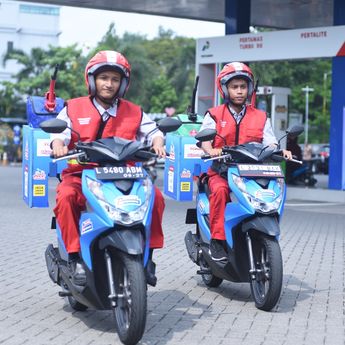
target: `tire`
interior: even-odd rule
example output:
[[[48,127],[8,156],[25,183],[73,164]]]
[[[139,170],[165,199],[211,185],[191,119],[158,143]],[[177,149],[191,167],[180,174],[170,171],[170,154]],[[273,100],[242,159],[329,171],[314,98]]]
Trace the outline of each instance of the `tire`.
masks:
[[[137,256],[132,256],[122,252],[117,252],[116,257],[113,262],[115,289],[117,295],[122,295],[124,296],[117,299],[117,304],[114,310],[115,325],[117,333],[122,343],[126,345],[133,345],[139,342],[144,332],[146,323],[147,307],[147,289],[145,275],[141,257]]]
[[[252,238],[252,244],[253,254],[256,272],[254,273],[255,279],[250,278],[251,292],[257,308],[266,311],[270,311],[277,303],[281,294],[283,274],[283,268],[281,252],[279,244],[275,238],[262,234],[258,234]]]
[[[206,286],[215,288],[219,286],[223,281],[224,280],[218,277],[217,277],[211,273],[209,274],[201,274],[202,278],[203,281]],[[209,267],[206,261],[201,257],[200,259],[202,266],[203,269],[209,269]]]
[[[224,280],[220,278],[215,276],[212,274],[202,274],[202,279],[205,285],[209,286],[207,287],[212,287],[216,288],[216,287],[220,286],[220,285],[223,281]]]
[[[89,308],[87,306],[77,301],[74,297],[70,296],[68,296],[68,301],[70,305],[72,308],[73,309],[77,311],[85,311]]]
[[[89,308],[87,306],[79,302],[72,296],[68,296],[67,299],[68,303],[70,304],[71,308],[77,311],[85,311]],[[60,281],[62,282],[61,286],[64,292],[69,292],[67,284],[64,281]]]

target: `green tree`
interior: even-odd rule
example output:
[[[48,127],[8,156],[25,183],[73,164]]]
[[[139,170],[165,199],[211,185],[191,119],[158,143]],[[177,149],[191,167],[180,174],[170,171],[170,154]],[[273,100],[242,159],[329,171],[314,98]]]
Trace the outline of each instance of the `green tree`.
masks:
[[[270,85],[291,88],[291,95],[289,98],[289,112],[296,112],[305,115],[305,93],[301,90],[307,85],[315,90],[309,94],[309,131],[308,136],[310,142],[326,142],[329,140],[330,114],[329,102],[331,95],[330,88],[331,86],[329,77],[324,82],[324,74],[329,74],[331,70],[331,59],[313,59],[315,60],[291,61],[261,62],[252,63],[251,67],[256,77],[260,81],[260,85]],[[304,140],[302,135],[300,140]]]
[[[14,84],[10,82],[6,81],[1,83],[0,92],[0,115],[5,117],[9,117],[13,115],[25,115],[25,105],[23,100],[21,96],[15,91]]]
[[[59,70],[56,85],[56,95],[65,99],[79,96],[85,93],[84,71],[86,60],[82,56],[82,51],[73,46],[63,48],[57,47],[49,47],[48,51],[40,48],[35,48],[31,50],[30,55],[18,50],[7,54],[4,58],[4,65],[10,59],[16,60],[22,67],[19,72],[15,75],[17,82],[13,84],[13,90],[23,95],[31,95],[44,96],[45,92],[49,89],[50,78],[57,64],[59,64]]]
[[[93,50],[90,55],[94,55],[98,50],[115,50],[121,52],[128,60],[131,66],[131,75],[129,88],[125,97],[133,102],[141,105],[145,111],[148,111],[150,107],[149,101],[150,95],[151,84],[155,76],[154,69],[148,58],[145,45],[146,37],[141,35],[125,33],[121,39],[116,33],[115,25],[113,22],[106,33],[98,44],[96,49]]]
[[[175,90],[169,82],[165,75],[161,75],[161,76],[153,81],[152,86],[152,96],[150,100],[150,104],[151,106],[149,111],[152,113],[163,113],[166,107],[176,107],[177,103],[177,98]]]

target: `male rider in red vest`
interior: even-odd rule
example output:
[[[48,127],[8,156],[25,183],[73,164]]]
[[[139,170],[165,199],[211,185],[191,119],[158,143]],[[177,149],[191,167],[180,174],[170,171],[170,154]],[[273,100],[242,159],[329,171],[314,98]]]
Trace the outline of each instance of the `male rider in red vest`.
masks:
[[[245,64],[238,62],[234,62],[225,65],[219,74],[216,81],[218,89],[225,103],[219,106],[209,109],[206,113],[200,130],[208,128],[211,129],[216,129],[217,133],[225,139],[226,143],[217,135],[213,141],[203,142],[201,146],[205,153],[211,156],[217,156],[221,154],[222,150],[222,146],[227,145],[231,146],[251,142],[261,142],[265,145],[277,145],[277,141],[273,132],[270,121],[267,117],[266,113],[256,109],[253,105],[248,103],[251,99],[252,94],[254,90],[254,77],[250,68]],[[225,249],[225,244],[224,215],[226,203],[230,201],[229,196],[230,192],[227,181],[219,175],[215,169],[216,163],[208,171],[209,180],[208,181],[210,192],[209,200],[210,204],[210,227],[211,231],[210,252],[212,259],[216,261],[226,260],[227,256]],[[292,156],[290,151],[283,150],[283,155],[290,160]]]
[[[89,96],[82,97],[69,100],[65,108],[59,113],[58,118],[66,121],[70,127],[79,132],[82,141],[90,142],[97,139],[116,136],[130,140],[141,140],[151,131],[156,128],[156,124],[145,114],[139,106],[128,101],[123,98],[128,88],[130,79],[130,65],[125,57],[116,51],[99,51],[88,63],[85,70],[85,78]],[[58,223],[61,229],[62,236],[66,249],[69,254],[69,267],[74,283],[83,286],[86,282],[86,275],[79,254],[80,248],[78,226],[81,212],[85,209],[86,200],[81,190],[81,171],[88,166],[83,166],[72,160],[68,162],[68,166],[62,173],[62,181],[57,187],[56,206],[54,211]],[[162,217],[165,205],[163,197],[159,189],[155,187],[155,198],[152,217],[150,248],[150,259],[154,248],[161,248],[163,244]],[[68,150],[73,149],[78,137],[67,128],[62,134],[52,134],[52,150],[55,157],[61,157],[67,154]],[[165,157],[164,140],[162,132],[158,131],[150,135],[152,148],[156,154]],[[149,284],[155,285],[156,277],[150,273],[147,277]]]

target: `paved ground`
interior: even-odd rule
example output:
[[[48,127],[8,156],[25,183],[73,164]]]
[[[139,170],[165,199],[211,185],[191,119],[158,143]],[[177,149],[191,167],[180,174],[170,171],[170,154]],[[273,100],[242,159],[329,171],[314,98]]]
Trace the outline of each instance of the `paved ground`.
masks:
[[[233,344],[268,345],[343,345],[345,341],[344,313],[345,293],[345,242],[344,238],[345,220],[345,204],[303,202],[299,200],[288,202],[282,222],[281,245],[284,263],[284,279],[282,295],[276,308],[271,312],[263,312],[256,309],[251,298],[249,285],[224,282],[218,289],[208,289],[203,285],[200,277],[195,274],[196,268],[188,258],[184,245],[184,234],[191,227],[184,225],[185,209],[194,205],[167,200],[164,221],[166,247],[155,255],[159,281],[156,288],[148,288],[148,314],[146,331],[140,344],[153,345]],[[0,237],[1,241],[0,260],[0,344],[10,345],[21,344],[37,345],[60,344],[100,345],[121,344],[114,330],[111,312],[74,312],[57,294],[59,290],[49,279],[44,262],[44,251],[48,243],[54,242],[54,234],[49,228],[51,213],[50,209],[29,209],[21,199],[21,173],[18,167],[0,167]],[[53,201],[53,184],[50,193]]]

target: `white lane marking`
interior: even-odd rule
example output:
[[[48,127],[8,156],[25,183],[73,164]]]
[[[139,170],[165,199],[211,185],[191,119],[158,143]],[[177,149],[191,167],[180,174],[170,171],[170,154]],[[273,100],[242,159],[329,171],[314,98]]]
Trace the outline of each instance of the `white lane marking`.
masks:
[[[344,204],[342,203],[329,203],[323,202],[321,203],[285,203],[285,206],[340,206]]]

